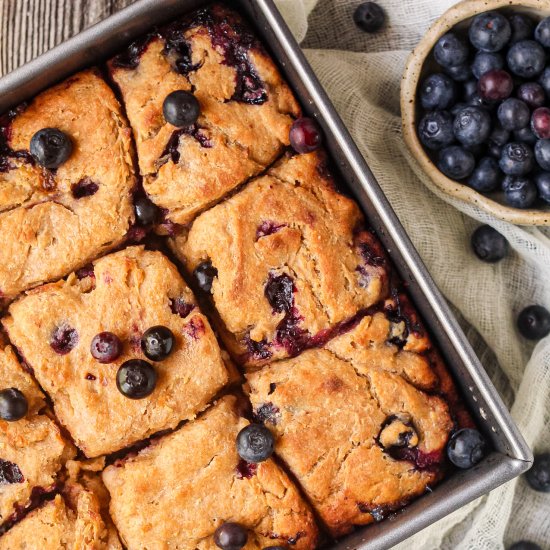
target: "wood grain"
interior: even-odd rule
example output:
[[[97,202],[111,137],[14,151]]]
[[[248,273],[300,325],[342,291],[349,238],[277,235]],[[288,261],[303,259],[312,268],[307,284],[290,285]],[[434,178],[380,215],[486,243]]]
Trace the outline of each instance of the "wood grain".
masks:
[[[0,77],[20,66],[75,34],[130,4],[134,0],[0,0]]]

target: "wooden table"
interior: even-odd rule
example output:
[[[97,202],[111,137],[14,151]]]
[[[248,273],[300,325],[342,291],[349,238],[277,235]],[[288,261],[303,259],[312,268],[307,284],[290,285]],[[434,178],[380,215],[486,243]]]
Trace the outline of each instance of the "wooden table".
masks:
[[[134,0],[0,0],[0,76],[5,74],[20,66],[89,26],[101,20],[131,3]]]

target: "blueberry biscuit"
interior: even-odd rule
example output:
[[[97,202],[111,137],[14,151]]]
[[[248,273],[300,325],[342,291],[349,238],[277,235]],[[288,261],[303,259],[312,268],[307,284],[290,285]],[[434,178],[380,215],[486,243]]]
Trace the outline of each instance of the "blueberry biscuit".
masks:
[[[39,287],[11,305],[8,316],[2,320],[11,339],[22,352],[40,384],[52,399],[56,415],[88,458],[117,451],[159,431],[175,427],[181,420],[194,417],[229,379],[218,344],[206,318],[198,309],[193,296],[173,265],[159,252],[147,251],[140,247],[131,247],[98,260],[91,269],[70,276],[65,280]]]
[[[43,495],[54,490],[61,477],[61,471],[66,461],[74,455],[75,451],[73,447],[62,435],[59,428],[48,415],[48,409],[43,395],[31,377],[21,366],[11,346],[0,345],[0,378],[2,386],[0,393],[0,524],[5,526],[16,520],[21,513]],[[11,420],[6,420],[8,413]]]
[[[218,4],[159,30],[132,44],[127,51],[110,60],[109,67],[113,79],[120,89],[134,134],[145,191],[156,205],[165,210],[165,219],[172,223],[185,224],[197,214],[252,176],[262,171],[275,160],[289,143],[289,130],[293,120],[299,113],[299,108],[291,92],[271,60],[243,20],[236,14]],[[166,122],[163,105],[167,97],[175,91],[192,92],[201,112],[179,126]]]
[[[272,459],[256,464],[243,463],[237,453],[235,443],[238,432],[249,423],[236,412],[237,402],[235,397],[229,396],[219,401],[199,419],[186,425],[177,432],[159,439],[133,457],[129,457],[104,469],[103,479],[111,495],[111,514],[123,540],[129,548],[160,548],[159,541],[167,548],[194,549],[215,549],[214,534],[223,524],[236,523],[245,529],[246,550],[257,550],[271,546],[291,546],[297,550],[314,548],[317,538],[317,529],[310,511],[289,479]]]
[[[324,155],[313,153],[283,159],[263,176],[249,183],[243,191],[197,217],[187,234],[178,235],[173,242],[174,250],[202,289],[212,294],[213,303],[222,321],[220,331],[227,345],[241,363],[254,367],[271,360],[295,355],[306,348],[317,346],[337,332],[358,313],[374,305],[386,296],[388,284],[388,263],[381,246],[372,234],[364,229],[364,221],[356,204],[334,190],[334,182],[326,172]]]
[[[5,115],[0,122],[0,231],[4,238],[0,253],[0,296],[9,300],[22,291],[46,281],[56,279],[85,264],[123,240],[133,220],[131,194],[135,185],[132,163],[130,133],[113,93],[95,69],[77,74],[38,96],[28,104]]]

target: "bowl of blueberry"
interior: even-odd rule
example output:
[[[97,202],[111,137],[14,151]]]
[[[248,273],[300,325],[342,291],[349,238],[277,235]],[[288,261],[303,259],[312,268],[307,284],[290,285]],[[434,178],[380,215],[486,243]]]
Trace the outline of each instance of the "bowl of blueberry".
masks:
[[[435,22],[409,57],[402,82],[401,105],[404,138],[421,173],[447,194],[476,205],[503,220],[522,225],[550,225],[550,3],[546,0],[464,0],[450,9]]]

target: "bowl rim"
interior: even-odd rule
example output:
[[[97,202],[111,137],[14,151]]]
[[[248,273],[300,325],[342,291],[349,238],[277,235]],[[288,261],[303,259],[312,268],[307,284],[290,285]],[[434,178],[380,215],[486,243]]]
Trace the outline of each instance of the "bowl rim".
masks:
[[[550,6],[547,0],[483,0],[463,0],[442,14],[430,27],[417,45],[409,55],[401,81],[400,100],[403,138],[417,166],[443,192],[470,204],[474,204],[501,220],[520,225],[550,226],[550,210],[532,209],[519,209],[504,205],[478,192],[464,184],[450,179],[441,172],[429,157],[419,140],[416,129],[416,94],[423,67],[437,40],[443,35],[461,22],[480,13],[495,9],[510,8],[515,6],[535,10],[547,9],[550,16]]]

